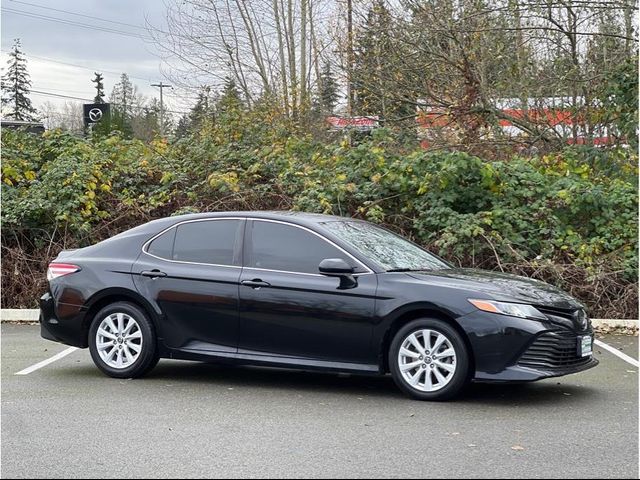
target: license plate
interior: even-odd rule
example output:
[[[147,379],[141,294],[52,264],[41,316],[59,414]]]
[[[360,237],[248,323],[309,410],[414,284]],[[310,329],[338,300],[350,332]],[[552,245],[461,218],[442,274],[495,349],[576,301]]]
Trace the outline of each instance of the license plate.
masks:
[[[590,336],[583,336],[578,338],[578,354],[583,357],[591,356],[593,352],[592,348],[593,342],[593,337],[589,335]]]

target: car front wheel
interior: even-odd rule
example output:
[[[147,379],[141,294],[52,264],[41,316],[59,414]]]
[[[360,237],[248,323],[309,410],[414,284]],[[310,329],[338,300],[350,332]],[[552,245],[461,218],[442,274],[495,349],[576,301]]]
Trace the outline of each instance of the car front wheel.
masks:
[[[458,395],[468,382],[469,372],[469,354],[464,341],[460,334],[449,324],[441,320],[424,318],[415,320],[402,327],[393,338],[389,353],[389,364],[392,376],[398,387],[405,393],[414,399],[440,401],[450,399]]]
[[[95,315],[89,331],[89,347],[92,358],[97,367],[109,376],[117,378],[132,378],[141,377],[152,369],[158,362],[156,339],[153,326],[146,314],[136,305],[126,302],[117,302],[103,308]]]

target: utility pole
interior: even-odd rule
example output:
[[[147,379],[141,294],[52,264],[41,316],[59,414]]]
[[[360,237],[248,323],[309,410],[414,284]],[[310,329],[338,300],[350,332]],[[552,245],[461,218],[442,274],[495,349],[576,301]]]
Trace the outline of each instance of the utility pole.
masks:
[[[353,110],[354,96],[352,80],[353,72],[353,58],[354,54],[353,35],[353,9],[352,0],[347,0],[347,43],[348,41],[347,50],[347,90],[348,112],[349,117],[353,117]]]
[[[172,88],[172,86],[167,84],[163,84],[162,80],[160,83],[156,84],[151,84],[152,87],[159,87],[160,91],[160,134],[164,136],[164,115],[163,94],[163,89],[166,88]]]
[[[347,0],[347,63],[347,107],[349,122],[347,129],[348,142],[351,147],[353,138],[351,124],[353,120],[354,100],[353,77],[354,51],[353,26],[353,7],[352,0]]]

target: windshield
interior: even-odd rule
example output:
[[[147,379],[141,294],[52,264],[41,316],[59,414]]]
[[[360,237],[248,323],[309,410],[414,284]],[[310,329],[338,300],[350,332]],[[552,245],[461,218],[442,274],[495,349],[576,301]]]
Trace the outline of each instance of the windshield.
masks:
[[[378,263],[387,271],[409,271],[438,270],[451,268],[446,263],[425,250],[405,239],[387,230],[369,223],[354,221],[333,221],[322,224],[326,229],[356,249],[369,259]]]

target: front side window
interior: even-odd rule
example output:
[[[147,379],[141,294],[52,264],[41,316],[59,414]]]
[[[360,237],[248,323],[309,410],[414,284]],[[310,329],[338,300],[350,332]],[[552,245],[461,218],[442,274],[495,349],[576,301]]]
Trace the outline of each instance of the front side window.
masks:
[[[432,254],[402,237],[387,230],[366,222],[352,221],[332,221],[322,224],[326,229],[370,259],[378,263],[387,271],[415,271],[448,269],[450,266]]]
[[[238,263],[233,254],[241,223],[239,220],[211,220],[186,223],[176,227],[175,239],[171,258],[176,261],[223,265],[237,265]]]
[[[318,273],[320,261],[329,258],[342,258],[349,264],[357,267],[354,261],[346,254],[322,238],[302,228],[273,222],[259,221],[255,220],[252,224],[250,232],[251,238],[250,247],[245,263],[247,267],[301,273]]]

